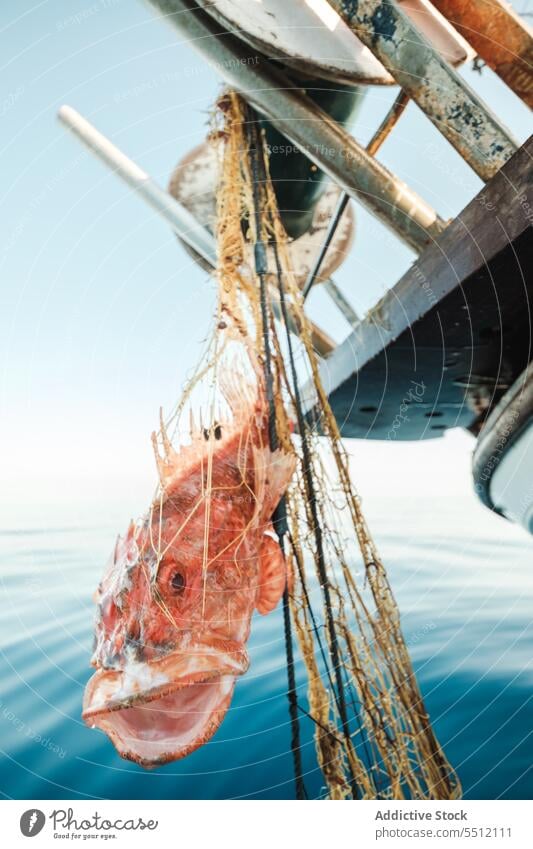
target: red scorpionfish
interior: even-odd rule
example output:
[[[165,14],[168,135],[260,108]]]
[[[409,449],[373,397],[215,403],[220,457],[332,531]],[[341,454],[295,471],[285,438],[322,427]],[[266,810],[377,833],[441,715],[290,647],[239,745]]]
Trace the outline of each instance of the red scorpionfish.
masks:
[[[287,567],[271,522],[271,516],[287,488],[295,467],[294,457],[281,449],[270,451],[268,436],[268,408],[261,380],[251,387],[235,373],[232,384],[227,376],[222,390],[232,414],[229,421],[206,428],[193,428],[190,444],[174,451],[162,427],[164,457],[156,450],[161,489],[147,516],[130,525],[124,537],[119,537],[105,574],[94,597],[98,608],[92,664],[97,668],[84,691],[83,720],[107,733],[120,755],[148,768],[187,756],[213,736],[229,708],[237,676],[244,674],[250,664],[246,648],[254,608],[264,615],[276,607],[287,583]]]

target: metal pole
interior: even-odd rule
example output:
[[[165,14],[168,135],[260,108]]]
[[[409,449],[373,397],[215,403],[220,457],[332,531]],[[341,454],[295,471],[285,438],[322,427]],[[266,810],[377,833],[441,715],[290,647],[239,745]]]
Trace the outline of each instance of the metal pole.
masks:
[[[183,32],[189,43],[213,64],[230,85],[237,90],[282,133],[302,149],[310,159],[352,197],[356,198],[418,254],[447,226],[433,209],[402,181],[375,160],[340,126],[262,56],[251,52],[233,35],[220,31],[220,27],[204,12],[193,6],[190,0],[150,0],[165,16],[166,20]]]
[[[332,239],[348,203],[349,197],[346,193],[341,193],[338,199],[336,207],[331,217],[324,241],[314,264],[309,273],[303,289],[303,295],[304,301],[315,282]],[[384,142],[404,111],[409,101],[408,95],[401,89],[391,107],[365,149],[370,155],[374,156]],[[347,303],[335,285],[335,294],[331,293],[337,303],[339,297]]]
[[[65,105],[59,109],[58,117],[83,143],[93,153],[122,179],[168,223],[177,235],[205,260],[214,270],[216,266],[216,247],[213,235],[198,222],[187,209],[153,181],[143,170],[73,108]],[[325,356],[333,350],[335,345],[328,335],[311,322],[313,344],[319,355]],[[276,288],[272,287],[272,306],[277,318],[281,318],[279,295]],[[293,314],[290,318],[292,332],[298,335],[300,330],[299,319]]]
[[[356,312],[337,285],[332,279],[327,279],[321,284],[340,311],[353,329],[359,324],[360,319]]]
[[[530,27],[508,3],[496,0],[432,0],[435,6],[473,47],[477,53],[487,64],[529,107],[533,109],[533,39]]]
[[[310,270],[302,290],[302,294],[305,301],[319,274],[322,263],[329,248],[332,238],[333,238],[350,198],[347,193],[343,192],[339,196],[334,210],[330,219],[324,240],[314,264]]]
[[[518,148],[517,142],[461,77],[443,59],[393,0],[327,0],[330,4],[360,40],[365,44],[479,176],[485,182],[493,176]]]

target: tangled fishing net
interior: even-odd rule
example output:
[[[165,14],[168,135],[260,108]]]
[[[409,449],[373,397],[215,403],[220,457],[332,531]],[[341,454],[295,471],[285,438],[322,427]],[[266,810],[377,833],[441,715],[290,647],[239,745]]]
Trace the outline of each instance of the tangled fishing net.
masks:
[[[166,432],[182,433],[188,429],[187,411],[199,401],[192,398],[200,392],[207,421],[200,426],[215,427],[224,415],[219,389],[229,370],[242,373],[242,381],[254,380],[247,353],[253,352],[266,376],[266,390],[272,410],[271,439],[295,456],[297,469],[274,525],[282,538],[292,578],[284,598],[285,631],[289,672],[289,699],[297,797],[306,796],[300,756],[298,714],[305,714],[314,721],[316,752],[328,798],[403,799],[458,799],[461,787],[432,730],[402,634],[398,609],[383,565],[365,521],[359,497],[350,478],[348,458],[320,378],[319,361],[312,346],[312,329],[304,312],[302,296],[290,267],[287,241],[268,174],[267,156],[257,118],[236,93],[228,92],[219,100],[211,138],[218,151],[220,170],[217,196],[218,298],[216,321],[202,362],[186,389],[178,406],[157,438],[167,440]],[[304,706],[297,699],[291,632],[293,628],[307,677],[307,700]],[[314,421],[305,415],[297,369],[304,361],[313,389]]]

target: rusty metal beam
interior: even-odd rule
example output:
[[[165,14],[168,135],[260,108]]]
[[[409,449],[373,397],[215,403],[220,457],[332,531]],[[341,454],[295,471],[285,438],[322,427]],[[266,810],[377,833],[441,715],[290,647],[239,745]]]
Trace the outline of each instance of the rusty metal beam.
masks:
[[[418,254],[447,226],[431,207],[402,181],[379,163],[351,136],[264,57],[250,52],[242,42],[231,34],[220,31],[220,26],[189,0],[148,0],[164,15],[166,20],[182,32],[190,43],[218,70],[228,83],[237,90],[282,133],[302,149],[310,159],[352,197],[356,198]]]
[[[511,7],[508,3],[501,0],[431,0],[437,8],[471,45],[486,63],[529,107],[533,109],[533,39],[531,29]]]
[[[517,144],[511,135],[460,76],[446,63],[393,0],[328,0],[331,6],[342,18],[355,34],[374,54],[478,175],[483,180],[488,181],[516,151]]]
[[[533,249],[530,236],[532,210],[528,200],[533,190],[533,135],[493,179],[449,225],[446,231],[415,263],[363,318],[354,332],[343,341],[321,367],[322,378],[333,408],[346,436],[361,437],[371,435],[360,408],[379,400],[384,439],[412,376],[416,381],[433,372],[434,394],[423,398],[431,410],[443,387],[465,379],[474,386],[477,379],[482,386],[485,376],[497,381],[509,368],[521,372],[532,358],[531,329],[533,278],[529,271]],[[464,406],[464,395],[454,397],[463,411],[462,425],[469,426],[477,417]],[[313,380],[302,389],[307,410],[315,404]],[[379,378],[370,376],[375,365]]]

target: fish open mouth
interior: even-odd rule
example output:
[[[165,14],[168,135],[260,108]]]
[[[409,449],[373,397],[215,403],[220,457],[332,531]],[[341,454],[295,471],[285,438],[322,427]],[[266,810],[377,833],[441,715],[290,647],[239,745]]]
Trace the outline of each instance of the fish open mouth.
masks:
[[[107,734],[122,757],[133,761],[146,768],[154,767],[186,756],[202,745],[214,735],[229,708],[237,676],[245,672],[248,666],[248,656],[242,648],[238,652],[175,654],[157,662],[147,663],[133,662],[122,671],[99,669],[88,682],[84,695],[83,719],[89,726],[99,728]]]

